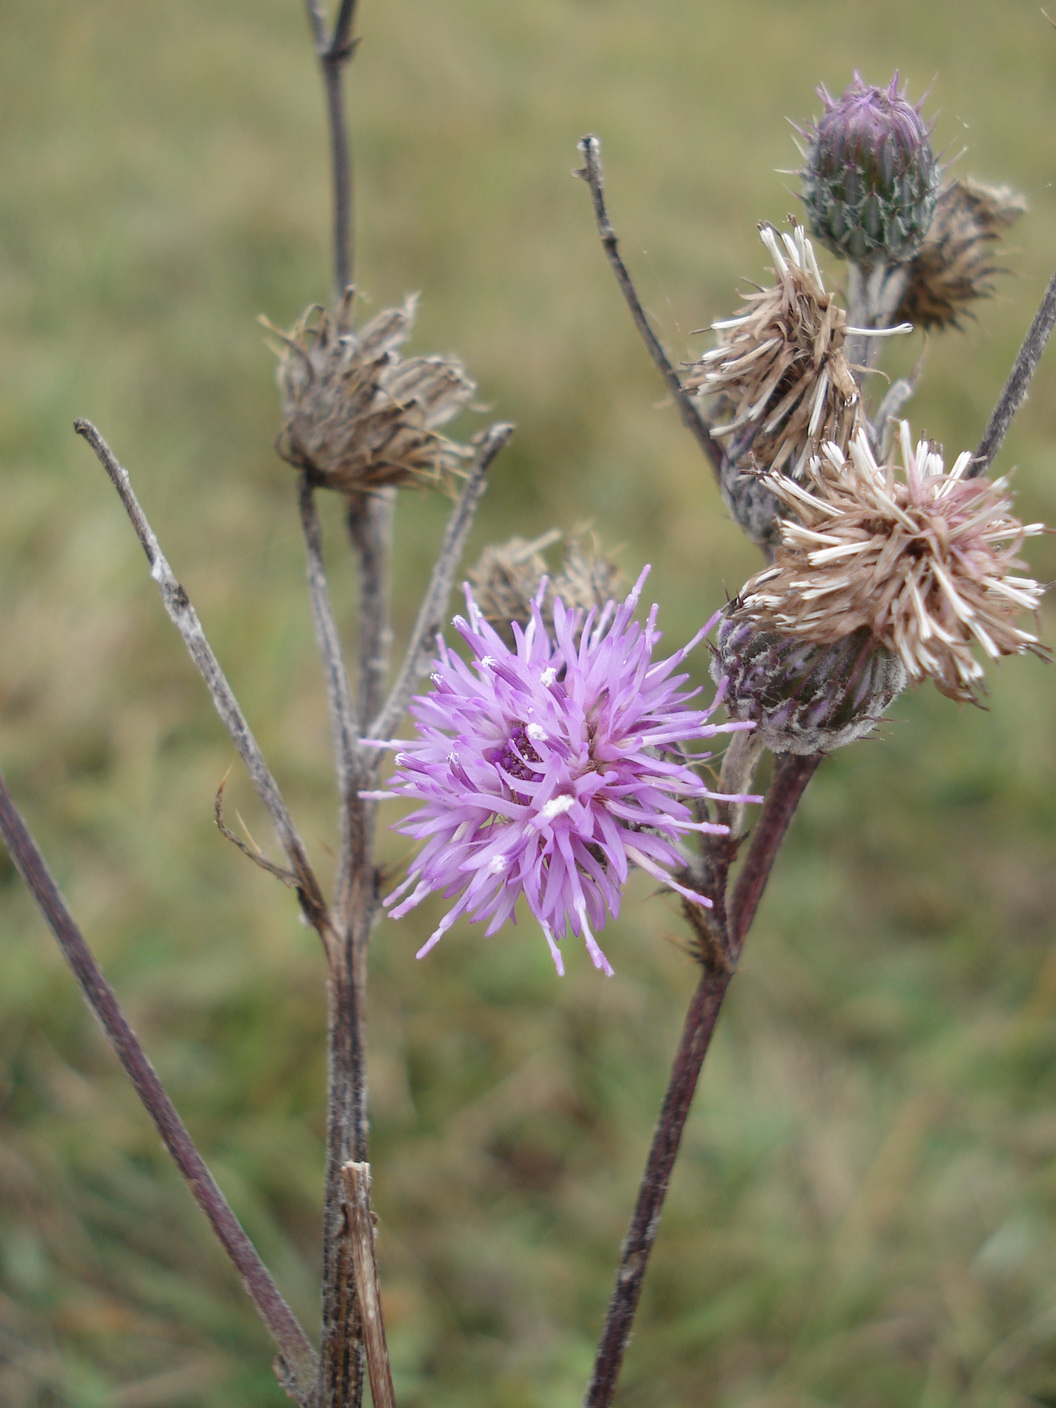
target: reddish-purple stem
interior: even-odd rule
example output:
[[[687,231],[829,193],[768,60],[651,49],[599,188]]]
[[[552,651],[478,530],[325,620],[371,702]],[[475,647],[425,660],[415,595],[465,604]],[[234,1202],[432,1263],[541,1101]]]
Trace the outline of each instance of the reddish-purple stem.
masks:
[[[699,1076],[738,959],[781,844],[803,791],[821,760],[821,755],[801,757],[785,754],[777,759],[774,775],[728,910],[725,969],[706,968],[691,1001],[640,1186],[636,1206],[624,1245],[591,1380],[584,1401],[584,1408],[610,1408],[636,1312],[648,1259],[657,1234],[662,1207]],[[717,870],[725,879],[726,861]]]

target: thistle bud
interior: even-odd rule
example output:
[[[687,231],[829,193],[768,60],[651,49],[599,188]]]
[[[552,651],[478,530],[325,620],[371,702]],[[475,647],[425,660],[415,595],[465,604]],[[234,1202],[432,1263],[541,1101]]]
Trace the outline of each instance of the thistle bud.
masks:
[[[718,645],[711,666],[715,682],[725,681],[724,701],[732,720],[755,722],[755,736],[774,753],[813,754],[833,751],[870,734],[891,702],[906,686],[907,674],[899,659],[876,641],[869,629],[860,629],[833,644],[821,645],[785,636],[737,616],[739,603],[735,601],[719,629]]]
[[[864,266],[904,262],[914,255],[926,237],[935,208],[940,173],[920,111],[899,92],[897,71],[886,90],[865,84],[858,74],[837,102],[822,88],[817,89],[826,109],[818,123],[803,134],[811,141],[806,156],[803,198],[813,233],[835,254]]]

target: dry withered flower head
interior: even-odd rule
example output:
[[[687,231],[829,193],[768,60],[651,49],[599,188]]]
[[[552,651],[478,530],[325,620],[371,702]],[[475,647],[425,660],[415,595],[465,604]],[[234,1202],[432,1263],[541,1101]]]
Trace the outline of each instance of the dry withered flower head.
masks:
[[[1004,270],[993,262],[994,246],[1002,232],[1027,210],[1025,201],[1009,188],[991,188],[969,180],[955,180],[941,190],[925,242],[906,266],[908,280],[895,316],[925,330],[959,326],[975,301],[993,293],[993,277]]]
[[[931,442],[911,443],[908,422],[900,423],[901,468],[876,462],[863,429],[846,452],[827,444],[802,486],[780,475],[767,475],[763,482],[797,516],[782,522],[782,541],[772,567],[754,576],[742,591],[737,617],[807,641],[832,644],[864,626],[903,663],[912,683],[931,677],[943,693],[960,701],[977,702],[984,674],[970,647],[977,642],[991,659],[1027,651],[1047,655],[1035,636],[1014,624],[1017,613],[1037,610],[1044,589],[1034,580],[1013,574],[1021,564],[1015,555],[1025,537],[1045,531],[1040,524],[1024,526],[1012,515],[1007,479],[965,478],[972,456],[964,452],[947,473],[939,449]]]
[[[744,468],[798,475],[822,443],[831,441],[846,447],[860,420],[860,392],[843,350],[847,329],[845,312],[825,289],[812,245],[802,226],[793,220],[790,234],[763,222],[758,229],[772,260],[777,284],[746,295],[743,314],[711,324],[719,343],[690,368],[684,384],[688,391],[719,397],[718,413],[726,423],[712,427],[716,437],[732,437],[728,456]]]
[[[564,541],[561,569],[550,576],[543,552],[562,536],[555,529],[531,541],[516,537],[486,548],[467,576],[482,616],[509,645],[513,642],[512,624],[526,627],[532,616],[532,605],[539,601],[539,588],[547,578],[541,605],[545,619],[551,619],[555,599],[559,597],[567,609],[585,612],[600,608],[623,589],[623,578],[618,568],[576,533]]]
[[[400,351],[413,322],[417,298],[409,296],[401,306],[383,310],[358,331],[353,329],[354,288],[349,287],[334,312],[313,305],[289,333],[280,333],[283,342],[277,376],[282,396],[283,425],[278,441],[279,454],[291,464],[306,471],[314,483],[348,493],[369,492],[390,485],[445,484],[470,451],[438,433],[473,396],[475,388],[456,359],[442,356],[401,357]]]

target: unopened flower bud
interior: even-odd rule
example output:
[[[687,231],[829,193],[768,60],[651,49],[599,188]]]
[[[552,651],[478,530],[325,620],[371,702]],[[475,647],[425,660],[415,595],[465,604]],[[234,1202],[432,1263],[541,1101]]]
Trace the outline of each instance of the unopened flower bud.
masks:
[[[886,90],[865,84],[858,74],[837,101],[823,88],[817,89],[826,109],[816,125],[804,132],[810,143],[806,156],[803,197],[813,233],[835,254],[864,266],[904,262],[914,255],[926,237],[935,208],[940,172],[930,144],[929,129],[916,107],[899,92],[897,71]]]
[[[860,423],[860,391],[845,353],[846,314],[826,288],[812,246],[802,226],[792,220],[790,232],[783,232],[763,221],[758,230],[771,259],[776,282],[770,287],[753,287],[735,316],[713,323],[717,344],[689,367],[683,386],[691,393],[713,398],[717,420],[711,431],[725,446],[720,478],[724,500],[738,525],[759,545],[770,551],[779,539],[783,508],[757,476],[774,471],[798,478],[824,442],[848,443]]]
[[[898,658],[878,643],[869,630],[861,628],[834,644],[822,645],[785,636],[738,617],[736,600],[720,627],[711,673],[716,682],[725,681],[724,701],[732,720],[755,722],[755,736],[774,753],[813,754],[831,751],[869,735],[892,700],[906,687],[907,673]]]

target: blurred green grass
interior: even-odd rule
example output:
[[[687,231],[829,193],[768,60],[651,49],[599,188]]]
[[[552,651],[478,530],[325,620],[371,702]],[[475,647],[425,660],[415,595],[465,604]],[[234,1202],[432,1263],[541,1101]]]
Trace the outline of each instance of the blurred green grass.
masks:
[[[284,324],[327,291],[329,214],[321,101],[298,0],[5,1],[0,56],[0,473],[0,760],[83,924],[209,1160],[300,1315],[314,1324],[323,1078],[322,963],[290,904],[218,838],[211,800],[233,754],[163,614],[118,504],[69,424],[90,415],[128,466],[324,869],[334,839],[326,715],[312,640],[289,472],[272,454],[276,392],[256,315]],[[1056,1403],[1056,1008],[1053,676],[1029,659],[994,671],[989,712],[961,710],[927,691],[899,701],[882,739],[840,753],[813,785],[764,905],[691,1122],[622,1384],[626,1408],[1023,1407]],[[791,129],[819,109],[812,88],[902,71],[914,97],[931,84],[937,144],[959,171],[1022,189],[1033,211],[1014,232],[1011,277],[965,336],[931,343],[913,425],[957,450],[974,444],[1051,269],[1055,35],[1025,0],[887,0],[542,1],[365,1],[353,85],[360,284],[375,309],[422,289],[417,350],[458,350],[492,413],[519,424],[485,501],[473,543],[592,521],[632,574],[647,560],[670,640],[684,639],[754,567],[636,340],[595,241],[586,190],[568,178],[584,131],[602,136],[612,212],[646,303],[675,358],[702,347],[692,331],[733,310],[737,281],[762,275],[755,221],[795,210]],[[399,1397],[405,1408],[539,1408],[578,1402],[692,974],[673,907],[638,883],[606,942],[618,975],[606,983],[576,954],[559,983],[530,924],[492,939],[461,931],[415,965],[421,922],[380,928],[372,960],[373,1125],[382,1268]],[[7,863],[0,871],[0,1401],[12,1408],[227,1408],[282,1403],[253,1314],[165,1160]],[[1026,518],[1056,521],[1052,356],[1005,446]],[[441,501],[408,499],[400,527],[400,624],[407,623],[444,515]],[[335,517],[328,520],[341,602],[352,592]],[[234,775],[228,797],[268,837],[245,782]],[[1038,577],[1056,576],[1051,540],[1030,553]]]

